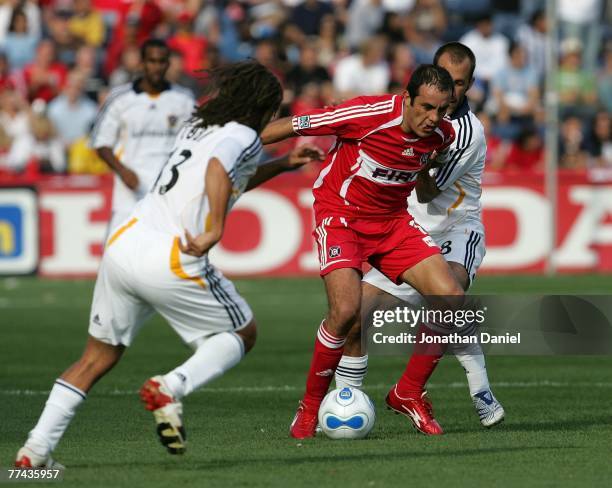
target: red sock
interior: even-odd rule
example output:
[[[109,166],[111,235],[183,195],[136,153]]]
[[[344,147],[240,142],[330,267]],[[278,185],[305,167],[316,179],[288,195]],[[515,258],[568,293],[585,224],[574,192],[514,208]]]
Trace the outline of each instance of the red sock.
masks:
[[[409,398],[420,397],[425,388],[426,384],[444,353],[446,348],[441,345],[426,344],[422,344],[420,339],[422,335],[434,336],[438,335],[425,326],[421,325],[417,334],[417,343],[404,372],[397,384],[396,391],[399,396],[405,398]]]
[[[330,384],[343,353],[345,338],[340,338],[336,337],[327,331],[324,326],[325,321],[323,321],[318,330],[312,359],[306,385],[306,390],[303,401],[308,409],[318,410],[323,399],[328,390]]]

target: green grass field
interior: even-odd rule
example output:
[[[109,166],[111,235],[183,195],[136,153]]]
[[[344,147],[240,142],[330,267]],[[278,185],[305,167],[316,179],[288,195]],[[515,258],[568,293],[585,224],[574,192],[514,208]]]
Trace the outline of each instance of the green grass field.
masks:
[[[119,366],[96,386],[79,412],[54,456],[68,467],[61,486],[80,487],[261,486],[306,487],[347,486],[420,486],[446,482],[451,486],[609,486],[612,475],[612,357],[490,357],[487,365],[494,390],[507,411],[507,422],[491,430],[482,429],[473,410],[462,371],[453,358],[445,358],[431,380],[430,394],[446,435],[436,439],[418,435],[403,417],[392,415],[383,408],[386,391],[404,369],[405,357],[371,357],[366,390],[377,406],[378,421],[370,437],[360,441],[333,441],[323,438],[299,442],[288,437],[288,427],[301,394],[316,328],[326,307],[322,285],[319,279],[239,280],[237,286],[255,310],[260,332],[257,346],[236,369],[185,400],[185,420],[190,442],[185,456],[172,458],[158,443],[151,414],[141,407],[136,391],[147,377],[168,371],[190,354],[159,317],[146,326]],[[79,355],[85,339],[93,283],[88,281],[46,281],[12,278],[0,280],[0,466],[8,467],[38,416],[54,379]],[[612,277],[580,276],[553,278],[481,277],[473,292],[558,293],[611,293]]]

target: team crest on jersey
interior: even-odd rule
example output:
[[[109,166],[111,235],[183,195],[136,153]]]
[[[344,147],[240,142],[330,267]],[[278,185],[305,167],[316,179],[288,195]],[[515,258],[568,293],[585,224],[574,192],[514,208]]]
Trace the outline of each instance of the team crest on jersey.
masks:
[[[310,116],[302,116],[298,117],[298,129],[305,129],[310,128]]]
[[[414,156],[414,151],[412,147],[407,147],[402,153],[403,156],[407,156],[410,157]]]
[[[329,253],[329,258],[333,259],[334,258],[340,257],[341,253],[341,247],[339,246],[332,246],[329,248],[328,255]]]
[[[175,115],[169,115],[167,118],[169,127],[172,128],[174,128],[178,121],[178,117]]]

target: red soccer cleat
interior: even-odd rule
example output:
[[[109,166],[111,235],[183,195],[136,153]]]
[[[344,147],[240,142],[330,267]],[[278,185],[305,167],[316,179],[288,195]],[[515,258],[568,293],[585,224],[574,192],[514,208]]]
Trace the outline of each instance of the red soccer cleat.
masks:
[[[426,435],[443,435],[443,430],[433,416],[433,409],[430,401],[425,391],[421,394],[420,398],[403,398],[398,395],[396,391],[396,385],[389,392],[386,398],[387,407],[399,414],[405,415],[410,418],[415,428],[420,432]]]
[[[316,433],[316,429],[318,422],[317,411],[312,411],[307,409],[303,401],[300,401],[298,409],[290,427],[290,436],[297,439],[302,439],[314,437]]]
[[[170,392],[166,389],[160,376],[156,376],[147,380],[141,388],[139,394],[142,401],[145,405],[146,410],[153,411],[175,402],[175,401]]]

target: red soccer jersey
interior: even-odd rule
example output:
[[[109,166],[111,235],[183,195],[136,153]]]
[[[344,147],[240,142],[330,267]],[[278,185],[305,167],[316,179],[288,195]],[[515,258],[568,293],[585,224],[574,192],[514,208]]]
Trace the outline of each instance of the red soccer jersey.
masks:
[[[335,146],[329,153],[313,189],[315,200],[314,208],[318,219],[331,213],[342,216],[365,218],[387,218],[406,214],[406,200],[416,183],[417,173],[428,160],[433,151],[443,154],[454,139],[455,135],[451,122],[445,118],[431,135],[420,139],[416,134],[404,132],[401,128],[404,105],[402,96],[395,95],[357,97],[334,107],[311,111],[306,114],[294,116],[292,120],[294,132],[301,135],[336,135],[337,139]]]

